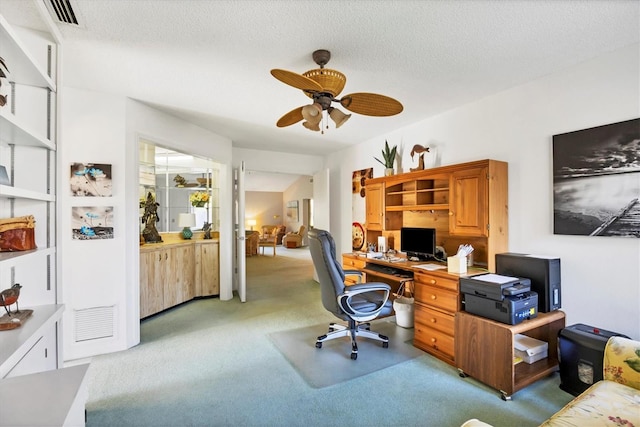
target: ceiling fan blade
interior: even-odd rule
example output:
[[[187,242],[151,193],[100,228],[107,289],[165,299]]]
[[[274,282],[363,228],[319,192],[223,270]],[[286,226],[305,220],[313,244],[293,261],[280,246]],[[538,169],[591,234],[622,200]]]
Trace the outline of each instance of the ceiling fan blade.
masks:
[[[280,118],[277,123],[277,127],[284,127],[292,125],[302,120],[303,120],[302,111],[303,107],[299,107],[287,113]]]
[[[382,95],[371,93],[353,93],[342,97],[340,103],[343,107],[355,113],[371,116],[390,116],[395,115],[403,111],[403,107],[400,102],[392,98]]]
[[[280,69],[272,69],[271,74],[277,79],[284,83],[304,91],[323,91],[323,87],[318,83],[311,79],[300,74]]]

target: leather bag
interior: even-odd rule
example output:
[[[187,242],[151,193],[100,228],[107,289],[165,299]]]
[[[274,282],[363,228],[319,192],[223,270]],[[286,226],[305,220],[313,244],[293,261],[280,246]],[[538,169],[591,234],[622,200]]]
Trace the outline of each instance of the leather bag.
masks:
[[[13,251],[22,251],[36,249],[35,238],[35,219],[33,215],[19,217],[0,219],[0,252]]]

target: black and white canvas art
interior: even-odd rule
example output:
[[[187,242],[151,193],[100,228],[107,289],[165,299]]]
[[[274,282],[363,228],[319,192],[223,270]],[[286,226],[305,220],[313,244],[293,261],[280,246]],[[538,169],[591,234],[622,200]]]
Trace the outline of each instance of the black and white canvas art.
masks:
[[[640,119],[625,121],[553,136],[554,234],[573,235],[635,237],[640,237]]]
[[[111,164],[79,163],[72,163],[70,169],[70,188],[72,196],[112,197],[112,179]]]
[[[113,216],[113,207],[97,206],[91,207],[72,207],[72,240],[89,240],[114,239]]]

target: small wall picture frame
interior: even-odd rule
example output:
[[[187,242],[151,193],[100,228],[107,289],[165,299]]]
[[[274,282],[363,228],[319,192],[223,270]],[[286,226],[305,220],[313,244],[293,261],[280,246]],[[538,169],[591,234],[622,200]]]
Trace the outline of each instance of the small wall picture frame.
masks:
[[[71,219],[72,231],[72,240],[93,240],[114,239],[113,214],[113,206],[79,206],[72,208],[72,215]]]
[[[86,163],[72,163],[70,167],[70,175],[69,179],[71,195],[79,197],[112,197],[112,164]]]

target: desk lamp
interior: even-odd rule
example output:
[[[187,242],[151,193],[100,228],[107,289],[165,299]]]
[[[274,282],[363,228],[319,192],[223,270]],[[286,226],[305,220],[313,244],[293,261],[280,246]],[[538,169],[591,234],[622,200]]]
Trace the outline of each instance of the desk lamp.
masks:
[[[249,219],[248,218],[247,223],[250,227],[251,231],[253,231],[253,227],[258,224],[257,223],[256,219]]]
[[[178,219],[178,226],[183,227],[182,234],[183,239],[188,240],[194,235],[190,228],[196,225],[195,214],[191,213],[180,213]]]

